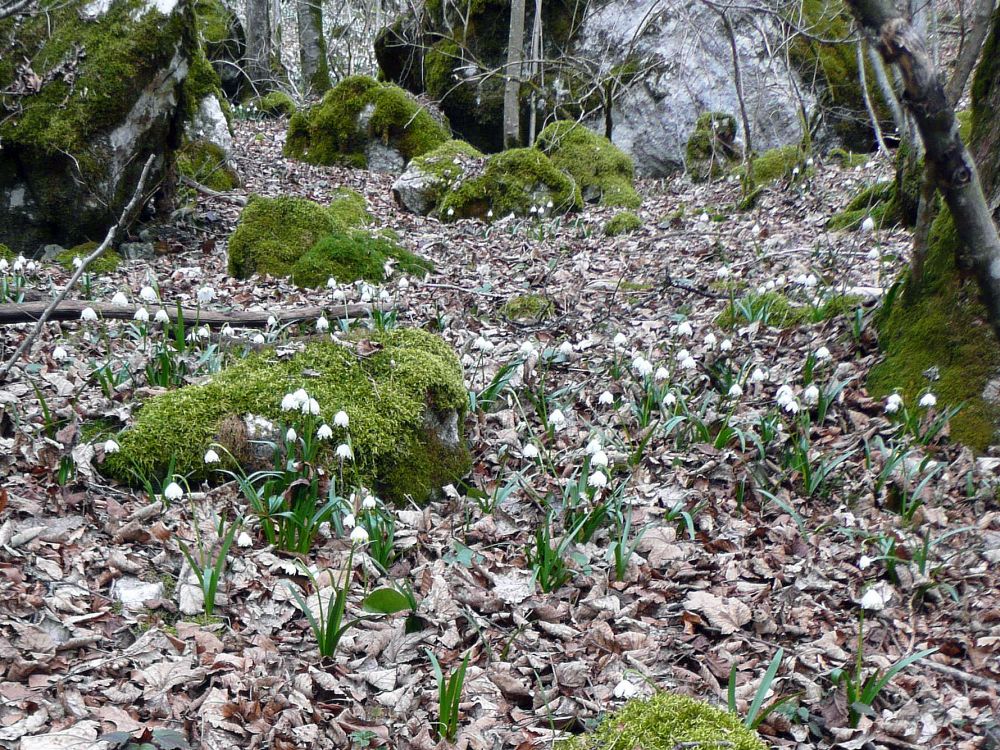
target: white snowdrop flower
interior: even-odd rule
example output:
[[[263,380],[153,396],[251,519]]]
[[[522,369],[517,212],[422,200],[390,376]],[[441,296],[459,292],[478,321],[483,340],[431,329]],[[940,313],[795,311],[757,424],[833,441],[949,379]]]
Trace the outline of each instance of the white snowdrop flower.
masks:
[[[256,333],[252,339],[252,343],[259,345],[263,345],[266,341],[264,336],[260,333]]]
[[[342,523],[344,527],[349,528],[354,528],[356,525],[356,516],[352,513],[348,513],[343,516]]]
[[[571,342],[567,341],[563,341],[558,348],[559,353],[564,356],[568,357],[572,355],[574,351],[574,348]]]
[[[179,484],[175,482],[170,482],[164,490],[163,495],[167,500],[172,501],[178,500],[183,497],[184,493]]]
[[[815,358],[820,361],[828,360],[832,357],[830,350],[825,346],[820,346],[815,352]]]
[[[598,399],[598,403],[605,406],[614,404],[614,399],[613,395],[610,391],[606,390],[600,394]]]
[[[592,455],[603,449],[603,444],[601,438],[597,436],[591,438],[584,450],[588,455]]]
[[[153,287],[145,284],[140,290],[139,297],[143,302],[150,303],[155,303],[158,298],[157,294]]]
[[[887,397],[884,409],[885,413],[889,414],[893,414],[897,412],[903,404],[903,400],[900,394],[894,393]]]
[[[800,171],[800,167],[794,167],[792,171],[793,177],[799,175]]]
[[[732,398],[740,398],[743,394],[743,389],[738,383],[734,383],[730,388],[728,392],[728,396]]]
[[[349,444],[343,443],[338,445],[336,449],[336,455],[342,460],[353,460],[353,452]]]
[[[531,214],[535,214],[538,212],[538,208],[535,206],[531,206],[530,208],[530,212]]]
[[[604,450],[599,450],[593,454],[591,458],[591,465],[593,466],[606,468],[609,464],[609,460],[608,456]]]
[[[356,526],[350,534],[351,541],[356,544],[361,545],[367,544],[369,540],[369,535],[366,529],[361,526]]]
[[[757,367],[751,375],[751,383],[760,383],[767,379],[767,372],[763,368]]]
[[[253,542],[252,538],[246,531],[242,531],[238,536],[236,542],[238,547],[243,548],[247,548],[252,546]]]
[[[333,437],[333,430],[328,424],[324,423],[317,430],[316,437],[321,440],[327,440]]]
[[[624,333],[618,332],[615,336],[613,340],[613,345],[618,348],[622,348],[628,345],[628,337]]]
[[[760,235],[762,231],[762,226],[758,223],[754,223],[756,224],[752,227],[751,232],[755,235]]]
[[[98,317],[96,312],[93,308],[88,306],[89,307],[85,307],[81,313],[81,320],[88,322],[92,322],[97,321]]]
[[[341,303],[346,303],[346,293],[341,289],[336,289],[333,294],[333,298],[334,302]]]
[[[813,405],[818,404],[820,393],[819,388],[814,384],[812,384],[803,391],[803,399],[806,404]]]
[[[39,266],[37,262],[33,260],[29,260],[26,265],[25,269],[28,274],[34,274],[38,270]]]
[[[368,510],[372,510],[376,508],[377,504],[377,498],[373,495],[369,494],[364,497],[362,501],[362,508]]]
[[[546,203],[546,207],[550,209],[554,207],[554,204],[552,200],[550,200]]]
[[[635,685],[631,682],[623,678],[613,689],[613,694],[615,698],[622,699],[630,699],[640,694],[640,688]]]
[[[807,167],[812,167],[814,164],[814,159],[810,156],[806,161],[805,163]]]
[[[710,332],[704,337],[704,343],[709,349],[714,348],[717,342],[717,338],[714,333]]]
[[[0,258],[0,273],[4,273],[8,271],[9,267],[8,261],[4,258]]]
[[[717,279],[724,279],[728,278],[731,274],[730,269],[726,266],[722,266],[717,269],[716,274]]]
[[[410,283],[408,279],[404,276],[399,279],[397,286],[401,290],[405,290],[409,288]]]
[[[210,449],[205,452],[204,458],[204,462],[207,464],[220,463],[220,456],[214,449]]]
[[[775,399],[779,406],[783,407],[788,403],[795,400],[793,399],[795,398],[793,389],[787,384],[782,384],[777,391]]]
[[[800,410],[800,406],[796,400],[792,399],[793,400],[788,401],[782,406],[783,410],[793,415],[798,413]]]
[[[286,442],[293,442],[297,440],[298,435],[294,428],[289,427],[287,431],[285,436]]]
[[[871,248],[866,255],[867,259],[873,261],[879,260],[880,255],[880,251],[876,248]]]
[[[787,278],[784,274],[780,274],[774,281],[775,287],[780,288],[785,286],[787,282]]]
[[[196,298],[199,304],[207,304],[213,301],[216,293],[213,287],[209,286],[204,286],[197,289]]]
[[[532,443],[527,443],[521,447],[521,455],[526,459],[533,459],[539,457],[539,451],[537,447]]]
[[[733,346],[731,339],[724,339],[720,344],[720,350],[725,352],[732,350]]]
[[[278,322],[275,316],[272,315],[267,318],[266,324],[267,328],[273,328],[277,326]]]
[[[329,330],[330,325],[328,319],[324,316],[320,316],[316,322],[316,330],[321,333]]]
[[[484,353],[492,352],[495,348],[495,345],[483,336],[478,336],[473,343],[473,348]]]
[[[534,344],[530,341],[526,341],[521,344],[519,348],[519,352],[522,356],[529,357],[535,354],[537,350]]]
[[[74,257],[72,263],[74,269],[79,269],[83,264],[83,259],[78,255]],[[13,266],[13,271],[18,274],[22,269],[22,264],[17,261],[16,260]]]
[[[873,232],[875,228],[875,222],[871,216],[867,216],[863,221],[861,225],[860,229],[863,234],[868,234]]]
[[[801,274],[796,276],[794,280],[795,283],[802,286],[806,285],[807,279],[808,278],[805,274]]]
[[[694,358],[690,356],[681,361],[680,365],[681,369],[690,370],[696,369],[697,363]]]
[[[866,555],[862,555],[859,559],[858,564],[859,569],[864,570],[868,568],[873,564],[874,560],[870,556]]]
[[[486,214],[487,218],[491,218],[493,217],[493,213],[492,209],[489,209]]]
[[[548,423],[556,430],[558,430],[565,426],[566,422],[566,417],[560,409],[555,409],[549,414]]]
[[[653,372],[653,364],[640,355],[632,361],[632,366],[636,373],[642,377],[645,377],[649,375]]]
[[[682,336],[689,337],[693,335],[693,329],[691,325],[688,321],[683,321],[677,325],[677,331],[678,335]]]
[[[52,353],[53,359],[57,361],[61,361],[67,358],[68,354],[66,349],[60,345],[61,346],[56,346]]]
[[[320,414],[320,408],[318,402],[315,398],[309,398],[302,406],[302,413],[317,416]]]
[[[335,277],[329,277],[326,285],[328,289],[334,290],[339,289],[339,283]]]
[[[169,322],[169,315],[166,310],[162,309],[158,310],[154,317],[154,321],[159,324],[165,324]]]
[[[196,336],[201,339],[208,339],[211,337],[211,333],[210,329],[207,325],[203,325],[196,330]]]
[[[107,454],[115,453],[119,452],[120,448],[119,444],[113,439],[109,439],[105,441],[103,446],[104,452]]]
[[[543,216],[545,212],[545,207],[539,207],[537,212],[539,216]]]
[[[447,215],[449,216],[453,216],[454,214],[454,209],[453,207],[449,207],[447,211]]]
[[[123,292],[119,291],[114,294],[111,301],[111,304],[118,307],[125,307],[129,306],[129,302],[127,296]]]
[[[806,277],[804,284],[807,287],[814,287],[817,285],[818,281],[815,275],[811,274]]]
[[[654,374],[654,380],[658,382],[662,382],[668,379],[669,375],[668,371],[665,367],[661,366],[657,368]]]
[[[608,480],[606,475],[601,471],[594,471],[588,478],[588,486],[600,489],[607,486]]]
[[[919,400],[919,406],[925,408],[931,408],[937,405],[937,397],[932,393],[928,392]]]
[[[282,411],[293,411],[298,409],[300,402],[293,393],[288,393],[283,396],[280,407]]]
[[[678,362],[682,361],[690,357],[690,352],[686,349],[681,349],[675,355]]]
[[[665,406],[670,407],[676,405],[677,401],[676,395],[672,391],[665,394],[662,402]]]
[[[379,300],[384,303],[387,303],[391,301],[391,295],[388,290],[382,289],[378,294]]]
[[[337,427],[346,428],[349,426],[349,416],[345,411],[341,410],[335,414],[334,419],[334,423]]]
[[[859,603],[863,609],[878,611],[885,609],[886,603],[886,599],[877,587],[872,587],[863,595]]]
[[[148,322],[150,318],[148,311],[143,307],[139,306],[135,311],[133,316],[133,320],[143,323]]]

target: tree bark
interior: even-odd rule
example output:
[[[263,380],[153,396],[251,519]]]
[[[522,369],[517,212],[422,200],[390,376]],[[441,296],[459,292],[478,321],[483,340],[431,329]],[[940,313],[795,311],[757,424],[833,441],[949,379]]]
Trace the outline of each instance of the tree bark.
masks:
[[[942,78],[927,52],[923,39],[899,12],[891,0],[847,0],[848,5],[865,31],[877,41],[879,51],[887,63],[895,63],[902,75],[906,104],[914,118],[924,146],[926,160],[952,214],[957,235],[965,250],[965,256],[976,279],[989,322],[996,336],[1000,341],[1000,239],[971,157],[960,138],[954,111],[947,97]]]
[[[503,117],[503,139],[505,148],[512,148],[521,145],[520,124],[520,88],[523,56],[525,0],[512,0],[509,33],[507,62],[505,72],[505,83]]]
[[[323,28],[323,21],[321,0],[296,0],[297,20],[301,71],[304,93],[315,95],[323,95],[331,86],[327,57],[327,48]]]
[[[247,0],[246,7],[247,20],[246,27],[246,52],[245,71],[257,94],[267,90],[273,77],[270,64],[272,50],[271,45],[270,0]]]

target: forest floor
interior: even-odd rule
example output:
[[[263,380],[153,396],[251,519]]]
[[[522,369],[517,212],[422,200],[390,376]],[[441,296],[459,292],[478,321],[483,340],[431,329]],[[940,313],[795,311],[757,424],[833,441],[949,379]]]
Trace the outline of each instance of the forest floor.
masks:
[[[105,391],[93,371],[106,363],[141,374],[148,351],[124,321],[49,325],[31,358],[0,390],[0,660],[0,747],[99,748],[98,734],[174,728],[195,748],[435,747],[438,691],[426,648],[450,671],[470,655],[459,711],[459,748],[548,747],[552,739],[587,729],[629,697],[670,689],[726,706],[731,672],[737,713],[745,717],[773,659],[781,659],[766,699],[790,698],[758,726],[771,747],[907,748],[996,748],[1000,669],[1000,519],[995,458],[979,457],[932,430],[950,405],[907,405],[892,415],[865,391],[866,374],[879,356],[872,316],[907,257],[907,232],[829,233],[824,224],[855,190],[892,172],[884,162],[847,170],[820,158],[807,178],[766,190],[754,210],[737,212],[738,181],[694,185],[685,178],[641,182],[643,228],[611,239],[602,230],[615,211],[593,207],[561,219],[442,223],[398,210],[386,175],[292,163],[281,156],[284,122],[237,122],[237,151],[246,194],[297,195],[324,202],[342,185],[363,192],[379,227],[393,228],[407,248],[435,262],[431,277],[344,288],[349,303],[371,296],[396,308],[396,324],[436,329],[460,353],[470,391],[482,393],[498,374],[511,373],[492,405],[469,415],[465,430],[476,461],[467,485],[428,506],[395,511],[396,559],[385,574],[359,554],[349,588],[349,614],[372,587],[412,584],[421,627],[408,631],[404,615],[366,619],[347,630],[333,659],[323,659],[285,579],[312,591],[291,558],[266,547],[258,533],[232,548],[215,618],[185,616],[178,608],[192,594],[178,540],[194,544],[194,528],[211,533],[211,514],[249,513],[235,483],[194,488],[196,502],[152,503],[146,493],[108,482],[96,470],[106,440],[152,392],[137,375]],[[225,245],[241,207],[199,195],[196,210],[167,230],[155,260],[130,262],[89,284],[90,299],[105,300],[155,281],[161,300],[194,304],[198,288],[215,287],[214,309],[276,309],[333,304],[335,289],[301,290],[280,279],[235,280],[226,275]],[[566,542],[566,584],[544,592],[525,553],[549,517],[557,539],[571,510],[603,504],[609,509],[586,542]],[[846,674],[865,678],[924,648],[937,650],[903,669],[867,705],[849,703]],[[342,570],[349,544],[327,533],[304,559],[318,569]],[[759,288],[789,300],[801,319],[782,329],[769,311],[747,304]],[[545,295],[552,308],[537,320],[510,319],[508,300],[528,293]],[[154,592],[135,610],[115,600],[122,582],[139,580]],[[43,263],[27,283],[42,292],[69,279],[63,269]],[[205,342],[239,356],[255,333],[237,329],[235,343]],[[727,329],[717,321],[733,300],[748,306]],[[849,303],[832,316],[823,312],[847,291]],[[4,330],[8,353],[23,327]]]

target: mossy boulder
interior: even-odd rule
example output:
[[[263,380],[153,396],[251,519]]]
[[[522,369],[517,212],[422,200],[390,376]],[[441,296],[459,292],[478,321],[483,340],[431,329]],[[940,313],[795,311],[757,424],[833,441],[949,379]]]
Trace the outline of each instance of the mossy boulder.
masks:
[[[246,33],[238,17],[224,0],[195,0],[194,7],[197,20],[197,28],[204,52],[220,81],[222,90],[229,101],[240,102],[252,91],[249,80],[243,70],[243,66],[246,55]]]
[[[632,159],[604,137],[573,121],[556,121],[544,128],[537,137],[535,147],[547,155],[555,166],[571,175],[576,182],[585,201],[602,205],[635,208],[641,204],[641,199],[633,187],[635,172]]]
[[[206,140],[197,140],[185,144],[177,154],[177,168],[179,173],[213,190],[223,192],[233,190],[240,185],[239,177],[222,147]]]
[[[555,743],[556,750],[610,750],[614,748],[641,748],[645,750],[675,750],[680,747],[696,747],[708,749],[727,748],[734,750],[767,750],[767,747],[754,730],[745,727],[739,717],[704,702],[685,696],[667,693],[659,693],[648,699],[633,699],[605,718],[593,732]]]
[[[748,167],[741,170],[745,189],[748,193],[758,188],[764,187],[783,179],[791,179],[797,174],[802,174],[805,156],[801,147],[796,145],[789,145],[766,151],[750,160]]]
[[[294,100],[286,93],[281,91],[273,91],[265,95],[254,100],[254,104],[257,110],[265,115],[273,117],[290,117],[294,115],[297,110]]]
[[[342,465],[348,486],[365,485],[390,502],[403,503],[409,498],[422,503],[445,484],[460,480],[472,463],[462,432],[467,399],[460,363],[448,345],[434,335],[415,329],[399,329],[341,341],[312,343],[290,358],[277,357],[271,350],[255,354],[218,373],[206,384],[187,386],[153,398],[142,407],[131,426],[116,436],[121,451],[107,456],[100,469],[109,476],[135,484],[145,477],[164,475],[173,461],[173,471],[197,482],[212,475],[203,461],[204,452],[222,437],[232,446],[234,439],[233,419],[263,418],[277,425],[302,427],[296,416],[280,410],[283,395],[303,387],[319,402],[322,419],[332,426],[334,414],[341,409],[349,415],[349,431],[338,427],[333,442],[321,452],[321,461],[339,475],[340,465],[332,452],[337,443],[350,441],[355,459]]]
[[[91,241],[83,243],[59,253],[54,260],[66,270],[72,273],[76,268],[75,264],[77,257],[81,260],[97,249],[99,243]],[[87,272],[96,275],[112,273],[118,269],[122,259],[118,252],[108,248],[102,255],[88,266]]]
[[[555,311],[555,306],[551,299],[541,294],[522,294],[510,298],[501,309],[501,313],[508,319],[523,323],[541,323],[553,315]]]
[[[71,245],[89,236],[102,236],[128,203],[148,156],[155,156],[149,185],[169,184],[174,150],[180,142],[183,125],[198,105],[186,83],[201,53],[196,37],[191,0],[154,3],[143,0],[111,0],[103,2],[41,0],[39,13],[0,20],[0,218],[0,239],[18,251],[33,255],[44,244]]]
[[[686,168],[693,180],[699,182],[722,176],[728,173],[739,158],[739,149],[736,143],[736,120],[732,115],[716,112],[707,112],[699,116],[694,131],[689,138],[686,147]]]
[[[400,172],[410,160],[432,150],[449,139],[450,131],[446,121],[436,119],[424,105],[398,86],[381,83],[366,76],[354,76],[345,79],[327,93],[317,106],[296,112],[291,119],[284,151],[286,156],[315,164],[329,165],[338,164],[387,172]]]
[[[446,191],[460,184],[465,175],[477,167],[484,158],[483,154],[465,141],[451,139],[435,149],[412,160],[406,170],[397,178],[392,187],[392,193],[397,203],[408,210],[421,215],[427,215],[436,209]]]
[[[411,275],[422,276],[433,270],[433,265],[428,261],[406,250],[389,237],[362,231],[336,232],[321,239],[291,266],[290,277],[297,286],[314,288],[324,286],[331,277],[342,283],[363,280],[380,284],[392,270]]]
[[[843,211],[837,213],[828,221],[828,228],[835,230],[855,230],[860,228],[866,218],[872,218],[877,228],[888,228],[898,225],[901,221],[901,213],[897,198],[896,181],[881,181],[861,189],[851,200]]]
[[[610,237],[631,233],[641,228],[643,223],[639,216],[632,212],[628,211],[624,211],[617,214],[609,220],[605,227],[605,234]]]
[[[545,154],[535,148],[509,149],[493,155],[481,162],[476,169],[466,174],[460,183],[445,193],[438,207],[438,212],[442,220],[455,220],[461,218],[499,218],[512,214],[519,216],[538,215],[544,216],[557,215],[580,209],[584,205],[580,189],[571,176],[556,167]]]

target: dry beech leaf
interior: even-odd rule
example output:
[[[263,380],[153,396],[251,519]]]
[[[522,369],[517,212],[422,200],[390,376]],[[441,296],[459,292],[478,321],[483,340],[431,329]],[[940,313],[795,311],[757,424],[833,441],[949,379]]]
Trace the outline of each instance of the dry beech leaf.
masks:
[[[723,598],[704,591],[695,591],[690,593],[684,601],[684,605],[686,609],[697,611],[705,615],[712,626],[718,628],[723,635],[732,634],[751,621],[753,614],[747,605],[735,598]]]

